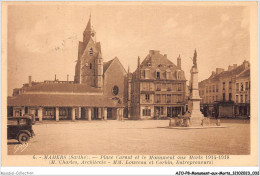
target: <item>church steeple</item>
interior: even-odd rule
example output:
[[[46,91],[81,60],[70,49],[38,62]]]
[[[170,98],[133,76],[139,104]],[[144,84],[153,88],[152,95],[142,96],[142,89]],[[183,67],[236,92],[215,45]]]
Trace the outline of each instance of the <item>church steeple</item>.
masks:
[[[103,61],[100,42],[96,42],[94,36],[95,38],[95,32],[93,29],[91,21],[91,14],[90,16],[87,25],[83,33],[83,42],[79,42],[79,55],[75,73],[75,82],[82,84],[87,84],[93,87],[99,88],[103,88]]]
[[[89,31],[91,31],[92,27],[91,20],[91,13],[89,19],[89,20],[87,24],[86,28],[84,32]]]
[[[91,13],[89,19],[89,20],[87,24],[86,28],[83,34],[83,41],[85,44],[89,42],[90,38],[95,36],[95,32],[92,27],[91,18]]]

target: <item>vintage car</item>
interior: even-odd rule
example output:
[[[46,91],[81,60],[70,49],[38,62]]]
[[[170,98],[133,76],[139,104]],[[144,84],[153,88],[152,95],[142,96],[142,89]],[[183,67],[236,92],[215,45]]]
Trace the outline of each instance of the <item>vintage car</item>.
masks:
[[[29,141],[31,137],[32,137],[35,135],[33,130],[32,128],[33,120],[32,118],[28,116],[29,117],[14,117],[8,118],[7,129],[7,139],[15,139],[19,141],[21,143],[25,143]]]
[[[36,121],[35,115],[33,114],[24,114],[23,117],[28,117],[32,119],[32,125],[34,125]]]

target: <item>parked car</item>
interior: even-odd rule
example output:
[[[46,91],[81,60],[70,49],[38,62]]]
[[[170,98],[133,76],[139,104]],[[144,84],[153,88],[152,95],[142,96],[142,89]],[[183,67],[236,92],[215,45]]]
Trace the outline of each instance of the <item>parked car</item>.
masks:
[[[23,117],[30,117],[32,120],[32,125],[34,125],[36,121],[35,116],[34,114],[24,114]]]
[[[32,127],[32,118],[28,116],[29,117],[14,117],[8,118],[7,129],[7,139],[14,139],[18,140],[21,144],[24,143],[28,142],[30,139],[31,138],[35,135],[33,130]]]

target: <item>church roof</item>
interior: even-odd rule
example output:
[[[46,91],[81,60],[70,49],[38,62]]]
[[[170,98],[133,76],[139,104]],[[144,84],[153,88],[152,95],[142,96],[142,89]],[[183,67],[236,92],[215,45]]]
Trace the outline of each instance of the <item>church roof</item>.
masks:
[[[23,94],[16,96],[7,98],[7,105],[10,106],[34,106],[63,107],[72,107],[79,106],[83,107],[87,106],[92,107],[123,107],[124,105],[122,102],[117,99],[112,99],[112,97],[108,97],[103,95],[73,95],[67,94],[67,95],[45,94]]]
[[[107,62],[104,62],[103,65],[103,71],[105,74],[106,71],[109,67],[113,61],[113,59]]]
[[[120,65],[125,73],[126,73],[126,71],[117,57],[115,57],[115,58],[109,61],[105,62],[103,62],[103,72],[105,73],[111,65],[113,62],[117,61]]]

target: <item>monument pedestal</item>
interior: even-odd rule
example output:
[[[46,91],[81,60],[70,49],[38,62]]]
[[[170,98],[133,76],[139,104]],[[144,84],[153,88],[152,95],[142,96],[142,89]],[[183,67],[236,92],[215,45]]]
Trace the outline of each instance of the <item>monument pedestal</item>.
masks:
[[[192,108],[191,112],[190,121],[191,126],[200,126],[202,125],[202,121],[204,118],[204,117],[200,110],[200,101],[201,99],[199,95],[198,84],[198,71],[197,66],[193,66],[191,70],[191,74],[192,92],[191,98],[192,104]]]
[[[202,121],[204,118],[204,116],[203,115],[198,113],[193,113],[195,114],[192,114],[190,118],[190,122],[191,126],[201,126],[202,125]]]
[[[198,100],[193,100],[193,107],[190,118],[190,124],[193,126],[200,126],[202,123],[202,119],[203,121],[204,117],[200,110],[200,101]]]
[[[182,119],[178,119],[173,121],[170,120],[169,126],[170,128],[181,129],[195,129],[206,128],[213,128],[220,127],[220,121],[216,122],[217,126],[215,125],[211,126],[210,121],[209,119],[205,118],[204,117],[200,110],[200,103],[201,99],[199,95],[198,80],[198,75],[197,60],[197,56],[196,49],[194,54],[193,61],[193,65],[190,71],[191,75],[190,83],[191,91],[190,101],[188,101],[188,112],[186,112],[186,114],[189,118],[182,117]],[[182,123],[184,119],[186,123]]]

